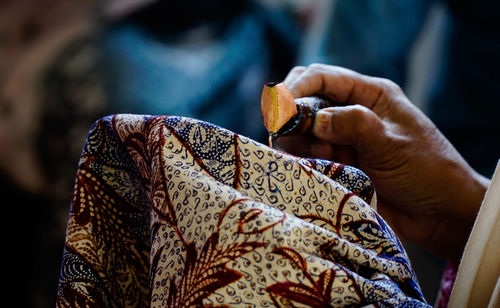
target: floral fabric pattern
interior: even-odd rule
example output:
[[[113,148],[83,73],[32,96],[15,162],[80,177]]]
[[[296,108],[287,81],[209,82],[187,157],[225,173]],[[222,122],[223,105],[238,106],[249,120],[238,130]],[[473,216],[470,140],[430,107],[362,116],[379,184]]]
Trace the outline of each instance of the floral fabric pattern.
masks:
[[[404,249],[392,230],[376,212],[376,199],[372,184],[366,175],[354,168],[329,161],[293,157],[211,124],[187,118],[166,116],[115,115],[97,121],[90,132],[83,150],[76,179],[58,290],[57,307],[182,307],[205,306],[233,307],[333,307],[374,305],[378,307],[427,307]]]

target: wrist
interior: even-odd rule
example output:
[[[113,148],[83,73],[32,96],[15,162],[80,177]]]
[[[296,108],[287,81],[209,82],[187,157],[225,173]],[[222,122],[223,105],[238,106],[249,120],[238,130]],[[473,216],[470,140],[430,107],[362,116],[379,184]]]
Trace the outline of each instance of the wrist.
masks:
[[[449,260],[458,264],[474,224],[482,202],[490,181],[467,166],[467,172],[458,172],[454,175],[456,180],[450,183],[449,187],[452,198],[447,201],[443,212],[439,213],[441,222],[433,237],[432,246],[436,247],[435,252]]]
[[[459,182],[460,184],[455,189],[456,197],[454,198],[455,205],[451,204],[448,206],[450,209],[450,217],[464,222],[471,227],[475,221],[487,189],[490,183],[490,180],[471,169],[469,176],[463,177],[463,180]]]

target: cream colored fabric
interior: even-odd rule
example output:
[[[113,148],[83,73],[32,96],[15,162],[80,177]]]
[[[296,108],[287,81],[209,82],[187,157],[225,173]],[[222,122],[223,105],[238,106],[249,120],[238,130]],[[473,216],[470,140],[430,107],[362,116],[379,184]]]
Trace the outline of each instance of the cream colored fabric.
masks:
[[[464,253],[450,301],[449,307],[499,307],[499,286],[498,282],[500,275],[500,173],[498,165],[485,197],[469,239]]]
[[[376,203],[373,187],[367,176],[355,168],[327,161],[293,157],[211,124],[187,118],[168,116],[117,115],[101,119],[92,127],[83,150],[76,178],[58,290],[57,307],[188,307],[215,306],[248,307],[346,307],[373,304],[377,307],[427,307],[408,258],[398,238],[373,208]]]
[[[500,307],[500,276],[499,279],[498,279],[490,300],[489,306],[487,307]]]

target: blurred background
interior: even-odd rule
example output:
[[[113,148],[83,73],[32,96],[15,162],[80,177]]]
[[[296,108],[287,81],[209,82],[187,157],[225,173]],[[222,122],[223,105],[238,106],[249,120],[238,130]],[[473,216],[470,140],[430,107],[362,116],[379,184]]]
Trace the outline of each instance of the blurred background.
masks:
[[[0,0],[0,202],[2,208],[6,280],[9,287],[0,301],[0,307],[14,304],[19,307],[52,307],[55,302],[57,283],[73,183],[80,152],[90,125],[101,116],[118,113],[169,114],[188,116],[208,121],[264,143],[267,136],[260,117],[260,96],[263,83],[282,80],[293,66],[319,62],[344,66],[366,74],[389,78],[401,85],[412,101],[427,113],[475,169],[490,177],[500,154],[500,108],[499,99],[500,63],[499,5],[492,1],[480,0],[472,2],[413,0],[404,1],[302,0],[197,0],[188,1],[144,0]],[[439,286],[444,260],[413,245],[405,244],[427,299],[432,305]]]

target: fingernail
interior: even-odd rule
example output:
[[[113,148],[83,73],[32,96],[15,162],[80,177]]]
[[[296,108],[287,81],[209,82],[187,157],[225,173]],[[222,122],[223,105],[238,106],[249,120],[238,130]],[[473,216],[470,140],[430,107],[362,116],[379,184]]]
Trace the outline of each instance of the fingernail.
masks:
[[[313,129],[317,132],[321,134],[326,134],[329,132],[330,128],[330,114],[327,112],[323,110],[319,110],[316,115]]]

